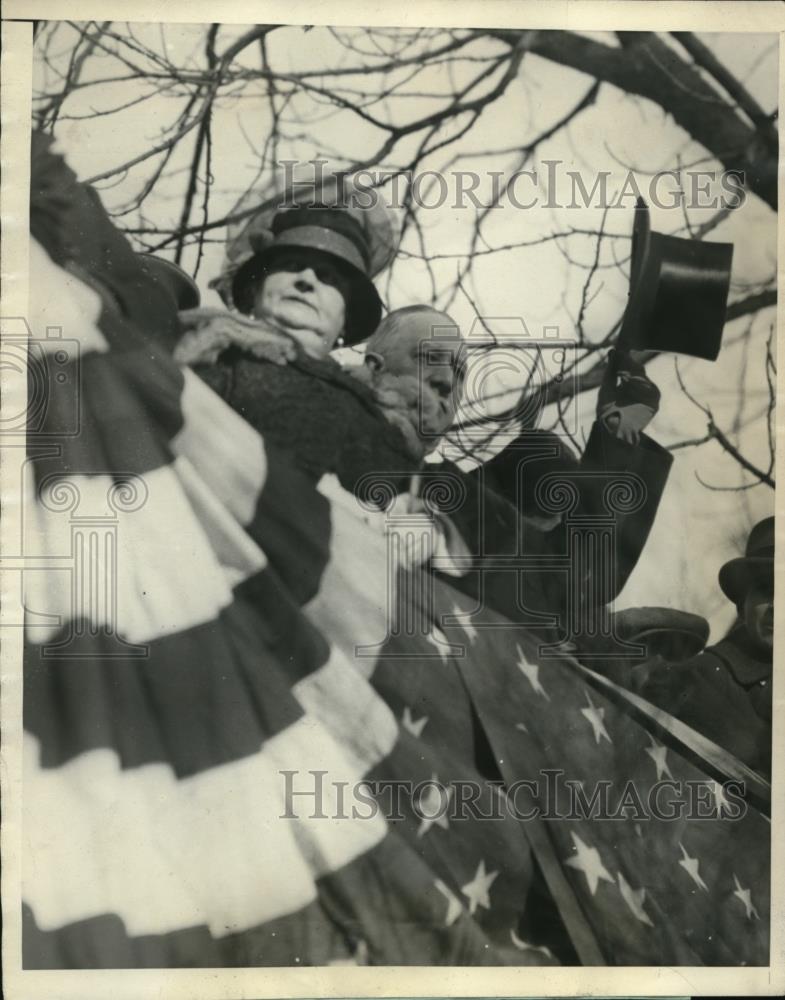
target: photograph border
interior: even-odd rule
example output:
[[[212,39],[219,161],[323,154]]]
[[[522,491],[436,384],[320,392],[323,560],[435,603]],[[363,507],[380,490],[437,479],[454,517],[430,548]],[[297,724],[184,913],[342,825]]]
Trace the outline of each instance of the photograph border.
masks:
[[[772,799],[772,943],[769,968],[568,967],[356,967],[27,971],[21,969],[21,868],[22,842],[21,767],[22,647],[20,571],[10,561],[2,566],[0,623],[2,631],[0,722],[1,732],[2,827],[3,985],[8,998],[130,998],[335,997],[627,996],[780,994],[785,988],[785,726],[785,676],[775,676]],[[3,222],[0,323],[3,336],[19,335],[27,309],[29,239],[27,231],[30,156],[29,145],[32,76],[32,19],[148,21],[170,23],[258,23],[423,26],[436,25],[568,28],[572,30],[647,29],[779,33],[785,32],[785,8],[779,3],[610,2],[532,3],[522,0],[399,2],[385,15],[383,5],[368,6],[355,0],[228,2],[131,0],[127,2],[86,0],[6,0],[3,9],[2,70],[2,125],[0,210]],[[18,534],[19,505],[18,486],[25,448],[13,439],[0,449],[0,496],[3,514],[0,543],[7,553]],[[776,593],[774,662],[785,663],[785,500],[777,493]],[[3,371],[2,414],[22,412],[26,395],[25,372]],[[777,474],[785,477],[785,399],[782,372],[778,373]],[[782,263],[785,246],[782,219],[778,215],[778,293],[785,292]],[[783,47],[780,43],[780,99],[785,91]],[[778,312],[777,343],[782,350],[784,324]],[[785,189],[782,155],[779,167],[780,197]]]

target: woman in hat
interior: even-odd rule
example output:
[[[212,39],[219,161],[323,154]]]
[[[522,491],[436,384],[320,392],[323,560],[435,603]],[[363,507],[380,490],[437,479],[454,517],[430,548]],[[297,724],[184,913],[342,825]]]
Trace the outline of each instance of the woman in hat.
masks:
[[[370,276],[379,266],[378,240],[372,221],[342,205],[308,205],[279,209],[273,216],[269,231],[249,235],[251,253],[224,285],[223,295],[237,312],[208,309],[180,313],[188,329],[175,352],[176,359],[187,364],[271,443],[294,453],[296,463],[317,481],[326,473],[335,473],[343,486],[351,491],[366,472],[415,470],[423,451],[416,437],[387,419],[370,388],[360,383],[329,355],[334,348],[356,345],[371,335],[382,317],[382,302]]]

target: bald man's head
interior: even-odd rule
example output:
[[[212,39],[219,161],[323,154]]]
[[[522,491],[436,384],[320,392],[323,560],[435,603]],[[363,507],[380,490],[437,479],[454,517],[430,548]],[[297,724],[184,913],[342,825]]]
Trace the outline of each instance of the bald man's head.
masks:
[[[428,451],[432,449],[454,420],[462,387],[465,348],[457,325],[449,315],[427,306],[411,306],[390,312],[367,342],[365,358],[374,384],[379,390],[398,392],[411,400],[412,420]]]

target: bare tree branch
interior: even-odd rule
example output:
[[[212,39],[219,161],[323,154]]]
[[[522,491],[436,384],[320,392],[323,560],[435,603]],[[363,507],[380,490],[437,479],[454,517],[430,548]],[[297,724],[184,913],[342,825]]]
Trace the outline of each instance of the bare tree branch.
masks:
[[[577,69],[599,80],[613,84],[625,92],[647,98],[662,107],[690,135],[708,150],[729,170],[738,171],[745,175],[750,188],[772,207],[777,206],[777,159],[766,140],[735,113],[734,109],[719,99],[717,93],[702,77],[694,65],[681,60],[677,53],[651,32],[620,32],[621,48],[616,48],[568,31],[539,31],[529,44],[532,52],[550,60]],[[520,32],[508,29],[498,29],[491,33],[496,37],[513,45]]]

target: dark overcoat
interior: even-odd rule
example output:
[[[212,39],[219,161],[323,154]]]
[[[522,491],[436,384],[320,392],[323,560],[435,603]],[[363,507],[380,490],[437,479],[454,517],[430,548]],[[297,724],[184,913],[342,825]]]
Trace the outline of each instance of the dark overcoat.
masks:
[[[727,750],[754,770],[769,778],[771,772],[772,658],[756,650],[742,625],[737,625],[725,639],[689,660],[679,663],[660,662],[651,668],[643,664],[633,669],[633,686],[642,697],[662,708]]]
[[[568,602],[569,577],[564,567],[549,568],[543,564],[551,557],[570,557],[568,531],[565,517],[548,530],[523,516],[514,496],[494,489],[493,458],[487,467],[465,474],[446,461],[439,467],[446,473],[463,476],[468,489],[460,509],[450,512],[475,558],[473,569],[465,577],[451,580],[453,585],[482,600],[513,621],[529,624],[551,640],[565,635],[564,618]],[[672,455],[644,433],[635,445],[614,437],[599,421],[594,423],[582,457],[559,471],[559,477],[573,484],[579,502],[569,516],[608,519],[606,488],[617,474],[631,474],[639,489],[640,505],[611,514],[615,530],[615,545],[610,555],[610,564],[603,563],[585,579],[578,581],[577,588],[592,607],[603,606],[618,596],[637,563],[651,531],[672,463]],[[536,567],[530,562],[526,569],[493,568],[500,557],[541,557],[543,565]],[[536,438],[530,432],[504,449],[520,449],[522,456]],[[538,476],[538,459],[527,465],[532,477]],[[553,462],[544,462],[543,469],[553,471]],[[546,624],[556,616],[560,623]]]

